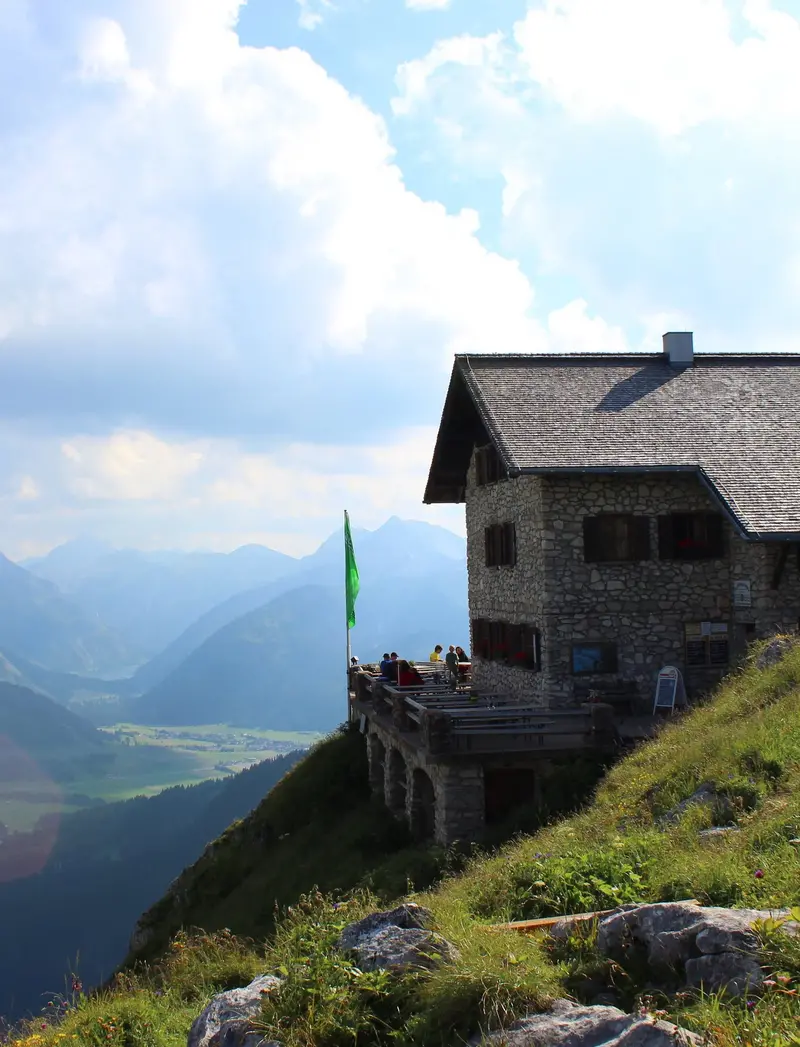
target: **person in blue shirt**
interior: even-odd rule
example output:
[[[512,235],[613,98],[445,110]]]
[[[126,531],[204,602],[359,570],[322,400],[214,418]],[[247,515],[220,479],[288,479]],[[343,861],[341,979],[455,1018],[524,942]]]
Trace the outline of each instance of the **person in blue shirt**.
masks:
[[[380,665],[380,672],[381,676],[390,679],[391,677],[392,665],[389,653],[384,653]]]

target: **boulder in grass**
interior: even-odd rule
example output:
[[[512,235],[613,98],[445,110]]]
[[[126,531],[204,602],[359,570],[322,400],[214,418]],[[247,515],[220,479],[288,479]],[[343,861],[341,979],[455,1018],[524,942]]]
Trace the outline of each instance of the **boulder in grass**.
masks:
[[[187,1041],[187,1047],[280,1047],[266,1040],[252,1024],[261,1015],[263,996],[274,990],[281,982],[277,977],[265,975],[256,978],[246,986],[226,991],[215,996],[191,1026]]]
[[[429,911],[413,903],[408,903],[389,911],[374,913],[345,927],[337,943],[340,950],[354,953],[361,968],[366,971],[381,970],[403,971],[414,969],[433,969],[458,958],[458,953],[454,946],[440,935],[429,929],[433,917]]]
[[[700,1037],[671,1023],[657,1020],[647,1015],[628,1015],[614,1006],[580,1006],[565,1000],[557,1000],[547,1012],[526,1017],[517,1021],[507,1028],[472,1041],[472,1047],[495,1045],[499,1047],[698,1047],[704,1042]]]
[[[598,951],[605,955],[623,959],[631,949],[643,951],[649,965],[655,969],[667,967],[684,973],[687,984],[711,992],[724,991],[731,995],[740,996],[761,986],[763,975],[758,953],[760,945],[757,929],[758,922],[776,918],[784,920],[783,931],[788,934],[800,934],[800,924],[788,919],[788,910],[770,911],[705,907],[683,902],[629,906],[599,920],[597,940]]]

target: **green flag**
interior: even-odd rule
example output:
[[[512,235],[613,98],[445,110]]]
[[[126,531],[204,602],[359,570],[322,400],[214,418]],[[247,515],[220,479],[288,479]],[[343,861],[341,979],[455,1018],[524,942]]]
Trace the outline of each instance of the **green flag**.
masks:
[[[354,553],[348,513],[345,511],[344,533],[345,537],[345,573],[347,618],[348,628],[353,628],[356,622],[355,613],[355,603],[360,587],[359,576]]]

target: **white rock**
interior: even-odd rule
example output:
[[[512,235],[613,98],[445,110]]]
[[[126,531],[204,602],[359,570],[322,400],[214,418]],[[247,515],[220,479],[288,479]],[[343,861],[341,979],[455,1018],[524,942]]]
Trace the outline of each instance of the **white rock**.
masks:
[[[702,1044],[702,1038],[667,1022],[658,1021],[648,1016],[627,1014],[613,1006],[579,1006],[565,1000],[558,1000],[548,1012],[529,1016],[516,1022],[507,1029],[495,1031],[483,1039],[473,1041],[474,1047],[480,1044],[496,1044],[503,1047],[676,1047]]]
[[[254,1047],[263,1042],[263,1047],[272,1047],[253,1029],[252,1020],[260,1016],[264,994],[274,990],[280,983],[280,979],[269,975],[256,977],[248,986],[226,991],[215,996],[192,1024],[187,1041],[187,1047]],[[258,1040],[250,1039],[257,1035]]]

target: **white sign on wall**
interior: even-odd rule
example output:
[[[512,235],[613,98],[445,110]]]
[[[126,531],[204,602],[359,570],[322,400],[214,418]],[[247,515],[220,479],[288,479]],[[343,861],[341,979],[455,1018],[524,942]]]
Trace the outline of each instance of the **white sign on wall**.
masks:
[[[737,580],[733,582],[733,599],[734,607],[745,608],[751,607],[751,582],[748,580]]]

